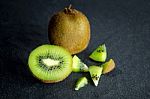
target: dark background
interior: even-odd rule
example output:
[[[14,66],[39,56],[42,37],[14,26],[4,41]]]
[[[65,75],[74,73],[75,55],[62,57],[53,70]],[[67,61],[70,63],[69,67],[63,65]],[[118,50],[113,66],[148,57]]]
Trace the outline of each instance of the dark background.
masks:
[[[1,0],[0,3],[0,99],[68,99],[125,99],[150,99],[150,31],[150,0]],[[84,73],[72,73],[68,78],[61,82],[56,84],[43,84],[33,77],[29,71],[27,64],[29,53],[36,47],[42,44],[49,43],[47,35],[48,22],[51,16],[58,11],[69,5],[71,3],[73,7],[83,12],[88,18],[90,22],[91,26],[91,38],[90,43],[87,49],[78,55],[87,65],[99,65],[102,63],[96,63],[92,61],[88,58],[89,54],[100,44],[105,43],[107,47],[108,55],[107,61],[110,57],[115,60],[117,68],[111,73],[107,75],[102,76],[98,87],[94,86],[88,74]],[[88,77],[90,83],[85,87],[78,91],[74,91],[74,85],[76,80],[83,75]]]

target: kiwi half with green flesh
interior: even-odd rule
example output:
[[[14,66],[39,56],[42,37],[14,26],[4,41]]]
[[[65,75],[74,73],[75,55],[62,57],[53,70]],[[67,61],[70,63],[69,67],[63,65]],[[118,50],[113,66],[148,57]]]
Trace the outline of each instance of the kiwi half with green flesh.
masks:
[[[113,59],[110,59],[109,61],[101,65],[103,68],[103,69],[102,73],[105,74],[111,72],[115,67],[115,63]]]
[[[75,90],[78,90],[88,84],[88,81],[86,77],[82,77],[77,80]]]
[[[101,62],[105,62],[107,55],[106,47],[105,44],[100,45],[97,49],[96,47],[96,51],[95,49],[94,51],[89,57],[93,60]]]
[[[95,66],[90,66],[89,69],[90,74],[93,81],[96,87],[97,85],[98,87],[98,83],[101,76],[103,67]]]
[[[71,54],[75,54],[80,52],[84,50],[88,45],[90,38],[90,25],[88,20],[86,16],[81,12],[75,9],[70,6],[69,7],[64,9],[65,10],[60,11],[54,15],[52,17],[50,21],[49,20],[48,33],[50,44],[58,45],[63,47],[67,49]]]
[[[59,46],[51,45],[43,45],[41,46],[40,46],[35,49],[30,53],[28,61],[28,64],[31,71],[34,76],[43,82],[48,83],[53,83],[61,81],[65,79],[72,71],[72,57],[70,53],[65,49]]]
[[[73,57],[73,65],[72,66],[73,72],[88,72],[88,68],[86,64],[84,64],[75,54]]]

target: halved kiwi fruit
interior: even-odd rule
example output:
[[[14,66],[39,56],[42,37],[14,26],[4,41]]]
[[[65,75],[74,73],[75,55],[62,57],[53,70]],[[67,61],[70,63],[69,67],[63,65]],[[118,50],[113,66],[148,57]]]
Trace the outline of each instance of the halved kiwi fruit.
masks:
[[[110,59],[109,61],[103,64],[102,63],[103,71],[102,73],[105,74],[111,72],[115,67],[115,63],[113,59]]]
[[[73,65],[72,66],[73,72],[88,72],[88,68],[86,64],[84,64],[75,54],[73,57]]]
[[[31,52],[29,56],[28,63],[30,69],[34,76],[40,80],[46,83],[53,83],[61,81],[67,77],[72,71],[72,57],[70,53],[65,49],[59,46],[51,45],[43,45],[38,47]]]
[[[82,77],[77,80],[75,90],[78,90],[88,84],[88,81],[86,77]]]
[[[81,12],[75,9],[70,5],[70,6],[61,11],[57,12],[56,14],[52,16],[51,20],[49,21],[48,32],[50,44],[52,44],[62,46],[67,49],[71,54],[75,54],[80,52],[84,50],[88,45],[90,38],[90,25],[88,20],[86,16]]]
[[[89,69],[90,74],[93,81],[96,87],[97,85],[98,87],[98,83],[101,76],[103,67],[95,66],[90,66]]]
[[[105,61],[107,57],[107,53],[105,44],[101,44],[103,45],[99,45],[98,49],[97,47],[95,51],[94,49],[94,51],[89,57],[93,60],[101,62],[105,62]]]

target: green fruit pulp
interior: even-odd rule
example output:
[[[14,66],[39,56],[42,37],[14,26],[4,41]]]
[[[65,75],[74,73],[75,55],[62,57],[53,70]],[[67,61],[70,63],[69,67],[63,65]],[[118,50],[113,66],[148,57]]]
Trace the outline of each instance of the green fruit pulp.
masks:
[[[83,77],[79,78],[76,84],[75,90],[78,90],[88,84],[88,81],[86,77]]]
[[[95,49],[94,51],[89,57],[94,60],[97,61],[101,62],[105,62],[107,55],[106,47],[105,44],[100,45],[97,49],[96,47],[96,51]]]
[[[115,63],[113,59],[111,59],[100,66],[104,67],[103,68],[103,74],[105,74],[111,72],[115,67]]]
[[[68,51],[61,47],[53,45],[43,45],[41,46],[40,46],[35,49],[30,53],[28,61],[28,64],[31,71],[35,77],[41,80],[48,81],[50,81],[55,82],[60,81],[64,79],[71,73],[72,69],[72,59],[71,55]]]
[[[95,66],[90,66],[89,69],[90,74],[93,81],[95,85],[96,86],[97,86],[102,73],[103,67]]]
[[[73,61],[73,69],[72,67],[74,73],[75,72],[88,72],[88,67],[85,65],[87,64],[85,64],[75,55],[74,54]]]

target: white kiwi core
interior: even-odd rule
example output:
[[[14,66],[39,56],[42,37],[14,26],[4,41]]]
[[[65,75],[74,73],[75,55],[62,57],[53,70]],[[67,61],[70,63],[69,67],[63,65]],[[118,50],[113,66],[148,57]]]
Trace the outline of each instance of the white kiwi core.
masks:
[[[53,66],[57,66],[61,63],[60,62],[59,60],[56,60],[48,58],[46,59],[42,59],[42,61],[45,65],[49,67]]]

